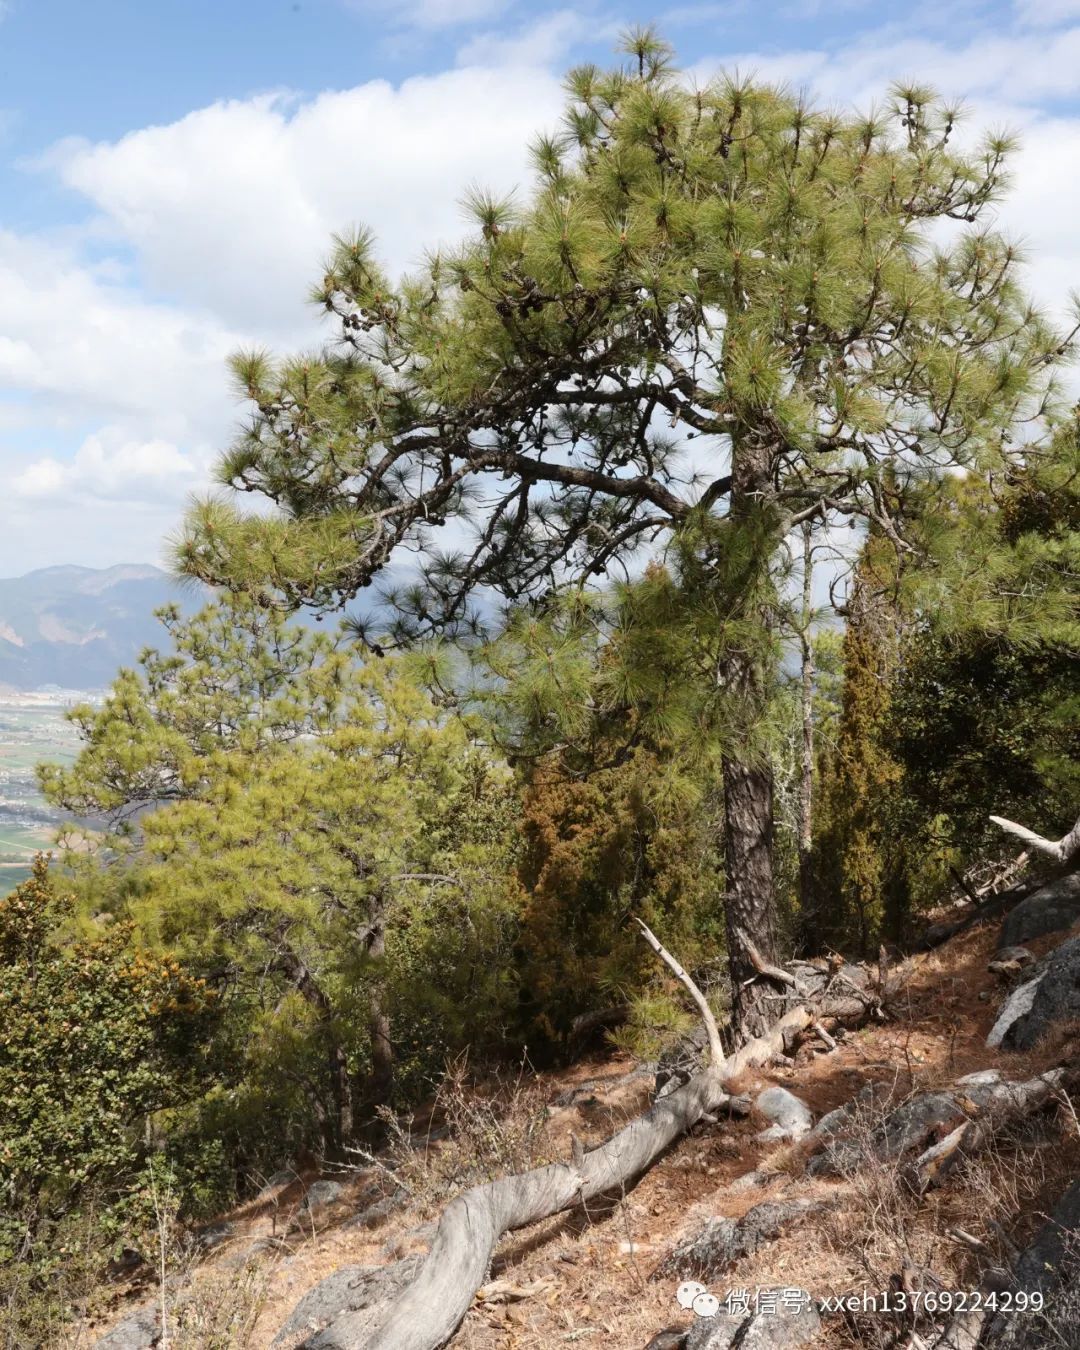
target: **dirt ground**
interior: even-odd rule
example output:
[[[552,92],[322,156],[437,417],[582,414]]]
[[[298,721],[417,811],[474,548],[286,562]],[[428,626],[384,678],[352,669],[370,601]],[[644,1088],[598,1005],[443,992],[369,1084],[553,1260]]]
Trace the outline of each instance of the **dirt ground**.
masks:
[[[601,1212],[563,1215],[507,1238],[499,1248],[489,1277],[451,1343],[458,1350],[538,1350],[577,1343],[637,1350],[662,1328],[686,1326],[691,1318],[675,1301],[676,1281],[651,1276],[674,1243],[716,1214],[737,1218],[763,1199],[822,1198],[833,1207],[744,1259],[712,1290],[721,1296],[729,1289],[798,1286],[816,1297],[883,1286],[905,1261],[930,1268],[952,1288],[972,1287],[988,1257],[946,1236],[958,1227],[996,1252],[1030,1234],[1070,1178],[1080,1174],[1080,1138],[1066,1101],[1044,1134],[1002,1141],[984,1158],[965,1166],[952,1184],[915,1201],[880,1167],[840,1181],[811,1180],[799,1146],[758,1142],[762,1122],[751,1117],[700,1127],[681,1140],[626,1194]],[[985,969],[996,945],[997,927],[971,929],[937,951],[917,958],[894,1017],[847,1034],[832,1051],[803,1048],[793,1065],[761,1071],[739,1085],[752,1092],[774,1083],[796,1092],[817,1116],[849,1101],[870,1080],[887,1086],[896,1100],[977,1070],[999,1067],[1013,1080],[1077,1056],[1077,1045],[1065,1034],[1033,1055],[988,1051],[984,1045],[1006,985]],[[369,1200],[381,1178],[376,1168],[338,1177],[345,1190],[322,1232],[298,1225],[295,1214],[313,1175],[307,1174],[227,1216],[228,1239],[187,1272],[187,1296],[206,1302],[204,1326],[217,1326],[211,1343],[266,1350],[303,1294],[342,1265],[380,1265],[426,1245],[446,1191],[424,1186],[422,1161],[412,1200],[378,1228],[350,1226],[348,1219]],[[572,1136],[596,1144],[648,1107],[650,1082],[629,1059],[614,1053],[529,1082],[530,1102],[548,1104],[533,1162],[570,1157]],[[822,1346],[874,1345],[886,1328],[826,1318]],[[87,1345],[140,1301],[151,1285],[119,1286],[108,1321],[82,1329],[78,1345]],[[248,1299],[245,1324],[223,1333],[218,1303]],[[757,1168],[768,1174],[764,1185],[732,1185]],[[1064,940],[1060,933],[1029,944],[1037,955]]]

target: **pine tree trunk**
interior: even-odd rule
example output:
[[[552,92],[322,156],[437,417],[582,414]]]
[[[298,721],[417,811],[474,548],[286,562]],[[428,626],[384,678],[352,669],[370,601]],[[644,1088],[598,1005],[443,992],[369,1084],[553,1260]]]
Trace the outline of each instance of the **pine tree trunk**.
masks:
[[[371,1099],[377,1105],[387,1105],[391,1099],[394,1079],[394,1059],[390,1022],[376,971],[376,978],[370,996],[368,1025],[371,1048],[372,1066],[369,1087]],[[365,941],[366,952],[373,961],[380,964],[385,956],[385,900],[380,894],[373,898],[369,925]]]
[[[304,999],[316,1012],[322,1033],[326,1037],[329,1084],[334,1108],[332,1114],[321,1110],[320,1117],[326,1151],[332,1156],[342,1157],[345,1146],[352,1140],[355,1126],[352,1084],[345,1050],[334,1030],[335,1015],[330,1000],[299,955],[283,940],[277,962]]]
[[[764,758],[734,750],[724,756],[722,768],[725,810],[726,926],[735,1031],[742,1041],[762,1034],[771,1020],[765,997],[771,991],[759,981],[748,983],[757,974],[740,932],[750,939],[766,962],[775,962],[775,901],[773,867],[774,791],[772,767]],[[777,541],[771,499],[772,450],[768,442],[751,434],[733,440],[730,519],[746,529],[741,545],[748,552],[744,613],[760,632],[760,650],[731,650],[721,662],[721,685],[742,704],[749,724],[765,717],[772,688],[768,652],[774,617],[766,576]]]
[[[760,981],[744,986],[757,973],[740,934],[748,935],[767,962],[775,959],[773,856],[773,779],[771,766],[747,763],[731,755],[723,763],[725,814],[725,848],[727,883],[725,914],[730,973],[733,993],[733,1024],[742,1040],[762,1034],[770,1021],[769,1008],[763,996],[774,991]]]
[[[811,932],[816,924],[812,864],[813,814],[814,729],[813,722],[814,656],[811,634],[813,561],[812,554],[812,524],[805,521],[803,528],[803,586],[801,624],[801,767],[800,776],[798,854],[800,916],[804,931]]]

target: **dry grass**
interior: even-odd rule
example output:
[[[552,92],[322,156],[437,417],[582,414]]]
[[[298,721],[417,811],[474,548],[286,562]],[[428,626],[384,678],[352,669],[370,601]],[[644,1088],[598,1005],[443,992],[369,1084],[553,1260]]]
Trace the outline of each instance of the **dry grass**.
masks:
[[[251,1345],[251,1338],[277,1270],[277,1265],[264,1263],[251,1259],[238,1268],[217,1266],[210,1269],[199,1279],[189,1281],[170,1302],[168,1343],[172,1350],[243,1350]]]
[[[384,1168],[395,1183],[407,1189],[414,1204],[424,1213],[445,1205],[447,1198],[460,1190],[511,1173],[527,1170],[552,1160],[548,1153],[546,1092],[522,1070],[514,1079],[493,1079],[480,1086],[471,1080],[464,1059],[450,1066],[438,1087],[426,1127],[417,1132],[412,1122],[400,1120],[387,1112],[383,1118],[387,1128],[387,1144],[379,1155],[363,1154],[365,1164]]]
[[[1030,1056],[994,1054],[984,1046],[1002,986],[985,969],[997,935],[975,929],[919,961],[899,1016],[843,1038],[838,1049],[795,1069],[775,1066],[736,1085],[752,1093],[771,1082],[792,1088],[818,1115],[852,1099],[868,1081],[882,1089],[876,1106],[859,1109],[852,1122],[861,1144],[846,1176],[831,1180],[805,1176],[806,1144],[763,1146],[752,1120],[727,1121],[684,1138],[633,1188],[595,1212],[563,1214],[509,1237],[499,1246],[491,1278],[514,1286],[521,1296],[477,1300],[451,1343],[462,1350],[542,1350],[578,1344],[640,1350],[660,1328],[688,1320],[675,1303],[673,1284],[649,1278],[676,1240],[700,1228],[714,1213],[736,1218],[763,1199],[832,1198],[836,1207],[786,1233],[711,1282],[713,1290],[799,1285],[816,1295],[882,1290],[906,1268],[928,1267],[948,1289],[974,1288],[988,1265],[1007,1261],[1010,1245],[1024,1246],[1080,1166],[1080,1105],[1065,1098],[1039,1122],[1001,1131],[990,1147],[958,1168],[944,1187],[920,1198],[912,1194],[895,1163],[883,1165],[872,1148],[872,1133],[884,1113],[917,1092],[945,1087],[967,1072],[1000,1066],[1008,1078],[1024,1078],[1080,1054],[1080,1028],[1060,1028]],[[571,1132],[592,1145],[644,1108],[647,1082],[628,1079],[626,1058],[580,1064],[560,1073],[473,1082],[462,1063],[447,1074],[424,1121],[392,1124],[389,1148],[376,1161],[388,1181],[408,1188],[412,1202],[376,1234],[345,1224],[306,1238],[286,1265],[266,1263],[265,1285],[252,1273],[255,1322],[230,1324],[216,1292],[207,1292],[188,1343],[265,1350],[302,1293],[344,1264],[377,1264],[427,1245],[430,1220],[452,1194],[478,1182],[568,1156]],[[891,1350],[890,1337],[905,1343],[909,1327],[881,1314],[858,1319],[827,1318],[821,1344],[836,1350]],[[1078,1350],[1065,1338],[1080,1321],[1076,1290],[1059,1294],[1048,1303],[1047,1344]],[[215,1253],[196,1276],[233,1293],[240,1275]],[[772,1176],[768,1188],[730,1190],[730,1183],[755,1168]],[[252,1212],[247,1240],[272,1217]],[[960,1228],[982,1247],[948,1236]]]

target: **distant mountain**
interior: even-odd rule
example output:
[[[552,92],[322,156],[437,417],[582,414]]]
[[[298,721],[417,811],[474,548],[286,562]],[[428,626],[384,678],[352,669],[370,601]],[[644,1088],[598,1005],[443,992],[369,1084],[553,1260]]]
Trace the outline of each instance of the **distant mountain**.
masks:
[[[27,692],[52,684],[70,689],[93,690],[107,687],[121,665],[132,665],[142,647],[161,644],[164,631],[152,612],[163,604],[179,600],[189,609],[193,600],[161,569],[148,565],[119,565],[102,570],[70,565],[45,568],[18,578],[0,579],[0,685]]]

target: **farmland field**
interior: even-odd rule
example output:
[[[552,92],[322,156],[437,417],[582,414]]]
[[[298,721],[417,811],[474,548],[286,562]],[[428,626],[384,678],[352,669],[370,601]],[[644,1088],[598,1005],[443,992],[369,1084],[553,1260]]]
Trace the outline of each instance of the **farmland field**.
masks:
[[[78,749],[75,731],[64,719],[65,708],[87,696],[72,693],[65,695],[0,695],[0,894],[4,894],[26,877],[35,851],[48,848],[63,817],[41,798],[33,768],[42,760],[70,762]]]

